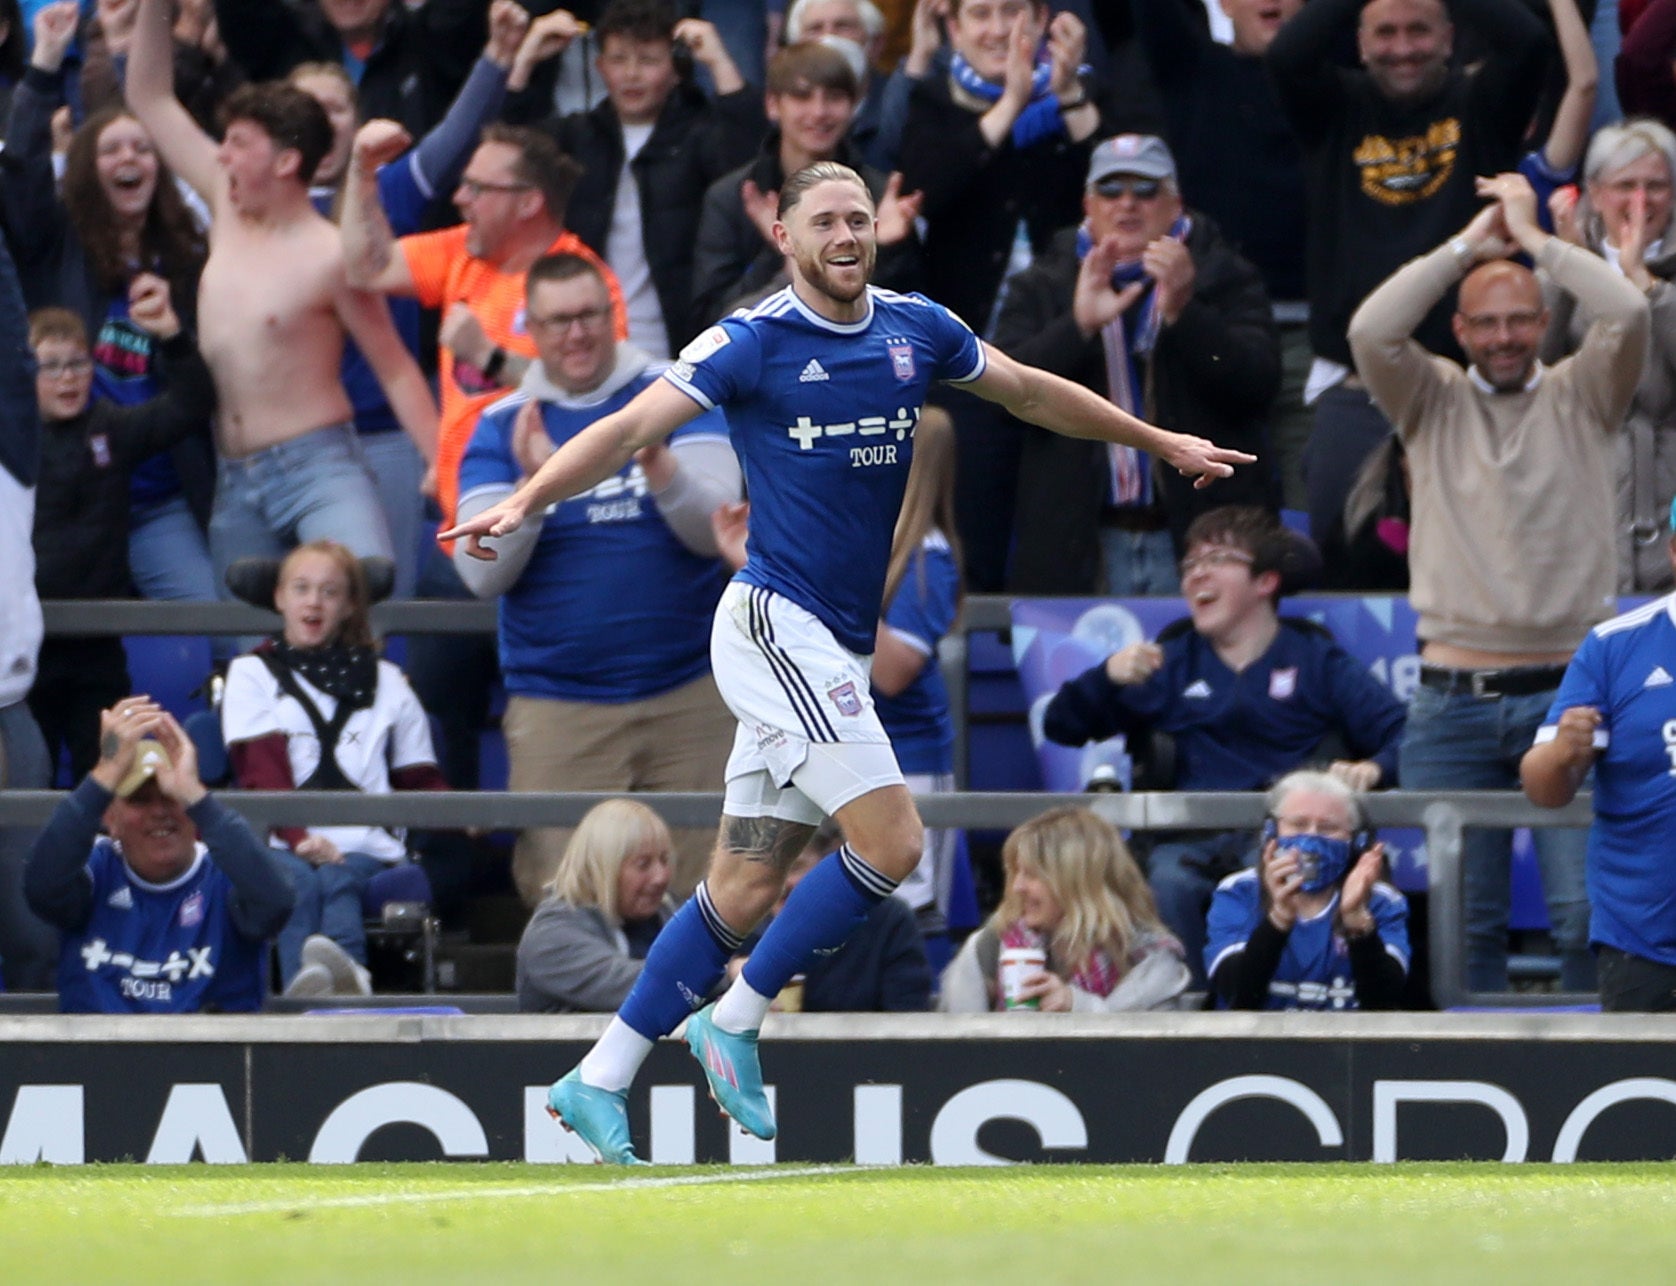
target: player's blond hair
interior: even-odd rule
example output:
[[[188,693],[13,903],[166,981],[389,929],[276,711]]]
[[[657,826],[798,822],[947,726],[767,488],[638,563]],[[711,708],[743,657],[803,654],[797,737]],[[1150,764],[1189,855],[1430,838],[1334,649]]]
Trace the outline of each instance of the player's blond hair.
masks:
[[[829,160],[813,163],[787,177],[781,185],[776,217],[782,222],[808,191],[822,183],[832,181],[852,183],[860,189],[872,209],[876,206],[873,196],[864,179],[856,170],[839,162]]]

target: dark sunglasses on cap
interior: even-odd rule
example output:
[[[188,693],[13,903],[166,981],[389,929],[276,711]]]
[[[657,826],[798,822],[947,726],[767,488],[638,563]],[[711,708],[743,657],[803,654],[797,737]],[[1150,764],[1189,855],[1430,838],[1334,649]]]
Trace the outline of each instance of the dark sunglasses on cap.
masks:
[[[1126,195],[1131,195],[1138,200],[1149,200],[1158,196],[1163,186],[1163,180],[1137,177],[1111,176],[1097,181],[1093,186],[1095,192],[1104,199],[1116,199]]]

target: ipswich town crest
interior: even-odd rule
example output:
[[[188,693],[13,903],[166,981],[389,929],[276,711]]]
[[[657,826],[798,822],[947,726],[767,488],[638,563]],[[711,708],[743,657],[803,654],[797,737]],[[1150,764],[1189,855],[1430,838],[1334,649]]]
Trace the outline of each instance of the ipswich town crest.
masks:
[[[840,714],[847,716],[856,716],[862,712],[862,701],[852,680],[829,690],[828,695]]]
[[[915,374],[915,364],[912,344],[905,340],[887,340],[887,349],[891,358],[893,372],[899,381],[907,382],[913,379]]]

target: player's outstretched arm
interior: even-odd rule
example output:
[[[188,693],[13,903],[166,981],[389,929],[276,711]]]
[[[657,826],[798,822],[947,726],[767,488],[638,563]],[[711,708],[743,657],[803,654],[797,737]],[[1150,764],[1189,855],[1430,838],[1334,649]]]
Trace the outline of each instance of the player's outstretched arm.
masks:
[[[504,536],[516,531],[529,514],[584,491],[618,472],[637,450],[660,443],[677,428],[700,413],[703,407],[661,378],[653,382],[622,409],[596,421],[559,448],[512,496],[437,536],[443,540],[467,539],[470,556],[492,560],[497,553],[482,544],[483,539]]]
[[[214,208],[221,180],[215,144],[198,125],[174,95],[172,16],[169,0],[141,0],[131,40],[125,86],[126,101],[136,117],[151,136],[164,162]]]
[[[987,369],[968,386],[977,394],[1001,405],[1018,418],[1069,437],[1115,442],[1147,450],[1184,475],[1196,478],[1195,486],[1205,487],[1218,478],[1230,476],[1236,465],[1252,463],[1257,457],[1244,452],[1218,447],[1207,439],[1162,429],[1121,410],[1109,401],[1068,380],[1014,360],[986,342]]]

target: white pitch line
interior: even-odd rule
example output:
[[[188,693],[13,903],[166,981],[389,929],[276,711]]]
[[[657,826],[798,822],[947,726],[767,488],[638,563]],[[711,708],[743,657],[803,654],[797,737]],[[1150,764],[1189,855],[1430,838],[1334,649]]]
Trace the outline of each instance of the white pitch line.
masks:
[[[238,1215],[449,1202],[483,1198],[536,1197],[752,1182],[765,1180],[848,1174],[869,1168],[855,1165],[826,1166],[663,1177],[627,1178],[602,1183],[507,1186],[484,1186],[409,1193],[386,1193],[305,1200],[291,1199],[233,1204],[188,1206],[164,1213],[187,1218],[215,1218]]]

